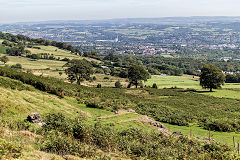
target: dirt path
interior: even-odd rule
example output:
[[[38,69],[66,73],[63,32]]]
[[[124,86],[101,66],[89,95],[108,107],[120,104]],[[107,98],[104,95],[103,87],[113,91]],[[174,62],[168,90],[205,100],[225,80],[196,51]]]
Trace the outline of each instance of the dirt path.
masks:
[[[133,121],[137,121],[137,122],[146,124],[151,125],[151,126],[156,128],[159,131],[163,133],[167,136],[171,135],[171,132],[161,123],[156,121],[152,118],[148,116],[139,114],[134,111],[135,110],[129,109],[131,110],[120,110],[114,114],[112,115],[110,115],[99,117],[99,119],[106,119],[115,117],[126,114],[131,114],[129,113],[135,114],[140,116],[141,117],[134,118],[130,118],[126,120],[121,120],[115,123],[119,124]]]
[[[129,109],[131,110],[120,110],[116,112],[114,113],[116,114],[103,116],[102,117],[98,117],[98,119],[104,119],[111,118],[126,114],[132,113],[136,114],[138,114],[134,112],[136,111]]]

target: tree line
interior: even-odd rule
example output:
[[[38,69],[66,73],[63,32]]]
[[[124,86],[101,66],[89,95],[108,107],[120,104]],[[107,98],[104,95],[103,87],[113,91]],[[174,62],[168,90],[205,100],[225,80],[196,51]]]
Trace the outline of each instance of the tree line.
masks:
[[[0,32],[0,39],[4,39],[5,41],[3,43],[4,45],[12,47],[13,47],[15,42],[16,43],[22,42],[25,46],[26,42],[29,42],[30,46],[31,44],[35,44],[49,46],[54,46],[60,49],[68,50],[69,51],[73,53],[81,53],[81,51],[69,44],[64,42],[60,42],[47,40],[40,38],[37,39],[31,38],[30,37],[18,34],[19,35],[15,35],[8,33],[4,33]]]

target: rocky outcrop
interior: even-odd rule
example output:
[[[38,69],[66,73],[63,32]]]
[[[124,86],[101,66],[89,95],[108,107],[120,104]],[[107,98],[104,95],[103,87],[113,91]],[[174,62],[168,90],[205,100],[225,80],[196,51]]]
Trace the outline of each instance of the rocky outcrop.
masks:
[[[27,120],[28,121],[32,123],[41,123],[42,119],[40,114],[38,113],[32,113],[28,115]]]
[[[157,127],[157,130],[165,134],[166,135],[170,135],[170,131],[161,123],[156,121],[152,118],[148,116],[142,116],[144,117],[140,117],[139,120],[140,120],[144,123],[147,123],[151,125],[152,126]]]

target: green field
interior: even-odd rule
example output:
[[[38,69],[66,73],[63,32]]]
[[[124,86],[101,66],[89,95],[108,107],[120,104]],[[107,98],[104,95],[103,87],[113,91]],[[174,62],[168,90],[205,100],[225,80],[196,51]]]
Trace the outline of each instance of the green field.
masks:
[[[240,83],[225,83],[224,87],[223,85],[222,88],[223,89],[212,90],[215,92],[208,92],[208,90],[204,89],[203,90],[199,84],[199,78],[195,76],[185,75],[181,76],[154,76],[146,82],[145,81],[144,85],[152,86],[153,83],[156,83],[159,89],[160,88],[170,88],[174,87],[188,89],[195,89],[203,94],[212,96],[219,97],[231,98],[240,99]]]
[[[163,123],[169,130],[173,132],[178,131],[182,132],[185,136],[186,135],[190,136],[190,133],[192,132],[192,137],[197,137],[202,139],[203,140],[207,140],[209,137],[209,132],[211,136],[211,137],[215,142],[219,142],[227,145],[231,147],[233,147],[233,135],[236,141],[240,141],[240,133],[230,132],[222,132],[210,131],[210,132],[197,126],[187,127],[188,126],[183,126],[171,125],[167,123]],[[191,130],[193,131],[189,131]]]
[[[31,70],[33,74],[38,75],[48,76],[63,79],[67,78],[66,77],[65,73],[64,75],[64,70],[62,66],[67,63],[65,61],[51,60],[47,60],[43,59],[35,60],[28,58],[24,57],[12,56],[6,56],[10,59],[9,60],[6,64],[11,66],[16,64],[19,63],[23,66],[24,70]],[[26,49],[32,51],[30,52],[35,54],[42,53],[46,53],[53,54],[57,59],[58,57],[61,59],[65,58],[74,59],[83,59],[83,57],[79,56],[80,55],[71,54],[69,51],[63,50],[53,46],[36,46],[34,47],[39,47],[42,49],[26,48]],[[5,47],[1,47],[1,44],[0,47],[0,56],[3,56],[5,52]],[[90,61],[100,62],[97,60],[85,57],[84,58],[86,59]],[[59,76],[59,72],[63,72],[63,75]],[[3,63],[0,63],[0,66],[3,66]]]
[[[6,53],[6,47],[0,45],[0,53]],[[1,41],[0,43],[1,45]]]
[[[222,98],[223,97],[227,98],[240,99],[240,90],[223,89],[217,89],[219,90],[215,90],[214,92],[204,92],[200,94],[203,94],[213,96]]]
[[[175,87],[187,89],[188,88],[201,89],[201,87],[199,85],[198,77],[195,76],[195,77],[189,75],[186,75],[182,76],[152,76],[152,78],[151,79],[147,79],[149,80],[143,84],[145,85],[152,86],[153,83],[156,83],[159,89],[160,88],[168,88]]]

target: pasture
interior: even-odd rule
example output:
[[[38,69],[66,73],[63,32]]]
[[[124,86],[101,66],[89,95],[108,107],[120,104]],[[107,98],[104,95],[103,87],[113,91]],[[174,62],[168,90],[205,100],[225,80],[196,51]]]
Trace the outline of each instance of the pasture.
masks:
[[[0,45],[0,53],[6,53],[6,47],[4,47]]]
[[[93,61],[100,62],[100,61],[93,59],[85,57],[82,57],[78,55],[73,54],[69,51],[57,48],[58,47],[51,46],[47,46],[37,45],[33,47],[38,47],[41,49],[31,48],[26,48],[26,50],[32,51],[30,52],[35,54],[42,53],[47,53],[52,54],[57,58],[59,57],[61,59],[65,58],[72,59],[82,59],[84,58],[90,61]]]
[[[52,60],[42,59],[34,60],[29,58],[16,56],[7,56],[10,60],[5,64],[10,66],[19,63],[23,66],[24,70],[30,70],[33,74],[38,75],[48,76],[62,79],[66,79],[66,75],[64,73],[64,68],[62,66],[67,63],[64,61]],[[44,53],[48,53],[54,55],[57,59],[58,57],[61,59],[65,58],[72,59],[82,59],[84,58],[90,61],[101,62],[99,61],[94,59],[78,56],[80,55],[71,54],[69,51],[63,50],[53,46],[39,46],[33,46],[35,47],[40,47],[40,49],[31,48],[27,48],[25,49],[31,51],[32,54]],[[5,54],[6,48],[1,46],[0,47],[0,56],[6,55]],[[59,75],[59,71],[63,73],[62,75]],[[3,66],[3,63],[0,63],[0,66]],[[109,86],[108,84],[105,86]]]
[[[151,79],[147,79],[149,80],[143,84],[151,87],[153,83],[156,83],[159,89],[160,88],[174,88],[174,87],[186,89],[195,89],[201,94],[213,96],[223,98],[221,97],[228,98],[240,99],[240,83],[224,83],[226,84],[222,86],[222,89],[214,89],[213,92],[208,92],[208,89],[202,89],[202,88],[199,84],[199,77],[195,76],[186,75],[180,76],[158,76],[154,75]]]
[[[201,89],[201,86],[199,86],[199,82],[198,79],[200,79],[196,76],[185,75],[181,76],[165,76],[153,75],[152,78],[147,80],[148,81],[143,84],[151,87],[153,83],[156,83],[159,89],[160,88],[169,88],[174,87],[188,89],[186,88]]]
[[[190,126],[192,127],[186,126],[182,126],[172,125],[167,123],[163,123],[171,132],[180,131],[182,134],[194,137],[197,137],[203,140],[208,140],[210,134],[211,139],[216,142],[221,142],[219,143],[225,144],[231,147],[233,147],[233,135],[234,137],[236,142],[240,140],[240,133],[232,132],[222,132],[210,131],[210,132],[198,126]]]

